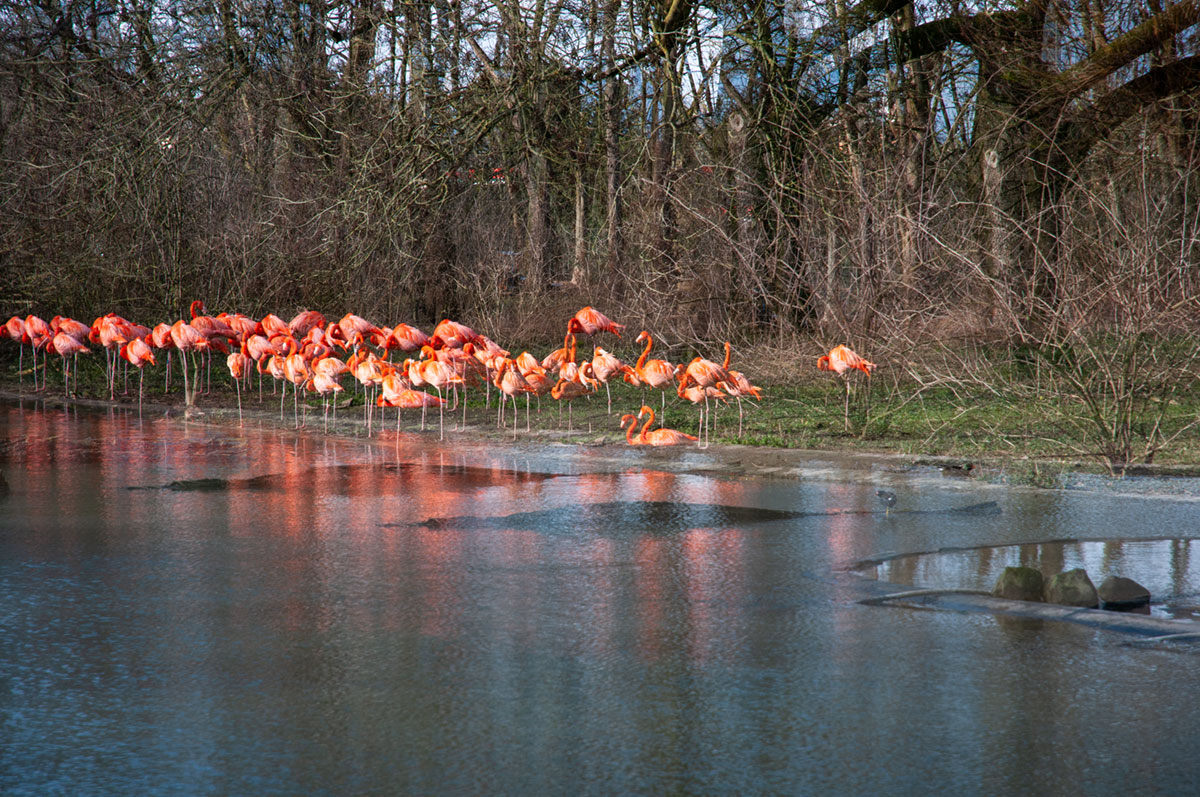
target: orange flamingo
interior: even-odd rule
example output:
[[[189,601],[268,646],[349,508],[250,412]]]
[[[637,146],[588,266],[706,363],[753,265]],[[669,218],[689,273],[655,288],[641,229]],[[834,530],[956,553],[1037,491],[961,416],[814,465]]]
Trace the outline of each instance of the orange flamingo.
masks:
[[[23,392],[23,355],[25,344],[25,323],[23,319],[13,315],[5,324],[4,331],[7,336],[18,343],[20,348],[18,374],[19,372],[19,390]]]
[[[380,328],[359,316],[349,313],[337,322],[337,326],[344,335],[347,341],[360,345],[366,339],[381,332]]]
[[[267,314],[258,323],[256,331],[270,339],[278,335],[284,335],[291,336],[293,333],[288,323],[278,316],[274,314]]]
[[[845,345],[837,345],[828,354],[818,358],[817,365],[819,370],[833,370],[840,376],[846,374],[847,370],[855,369],[860,370],[870,376],[877,365],[866,360]]]
[[[205,350],[206,380],[207,386],[203,392],[208,393],[211,389],[211,351],[215,349],[221,352],[228,352],[223,340],[240,340],[238,335],[227,323],[207,314],[207,309],[201,300],[194,300],[190,306],[191,318],[190,325],[200,332],[209,342],[209,347]]]
[[[328,432],[328,408],[327,397],[332,395],[336,412],[336,394],[344,390],[343,386],[326,369],[320,370],[314,369],[306,385],[320,395],[322,399],[324,430]]]
[[[555,400],[566,401],[568,408],[568,434],[572,429],[572,416],[571,409],[573,400],[579,397],[589,395],[595,391],[586,378],[586,372],[591,370],[591,363],[585,363],[583,369],[579,370],[580,381],[574,381],[561,373],[558,381],[551,389],[550,394]]]
[[[529,408],[530,395],[537,396],[540,411],[540,398],[553,388],[554,380],[549,377],[546,370],[542,367],[531,353],[524,351],[515,360],[518,369],[530,387],[530,391],[526,393],[527,407],[527,416]]]
[[[303,337],[313,328],[324,328],[327,324],[325,317],[320,312],[312,310],[302,310],[286,325],[287,330],[294,336]],[[278,317],[270,316],[268,317],[281,321]]]
[[[529,416],[528,394],[534,391],[512,359],[504,358],[500,362],[493,383],[500,393],[498,424],[503,427],[504,408],[506,396],[512,400],[514,421],[513,432],[514,439],[516,438],[517,410],[516,394],[525,392],[527,400],[527,433],[530,429]]]
[[[239,416],[239,424],[242,424],[242,410],[240,396],[240,384],[246,373],[248,366],[251,361],[250,357],[244,353],[245,345],[244,343],[240,349],[232,352],[227,356],[226,363],[229,370],[237,391],[237,397]]]
[[[575,342],[575,337],[573,333],[568,332],[564,337],[563,346],[551,352],[541,361],[540,366],[547,371],[557,374],[566,362],[574,360]]]
[[[445,399],[420,391],[409,388],[402,388],[394,392],[386,392],[377,399],[378,406],[389,406],[397,409],[397,431],[400,423],[399,410],[410,409],[422,409],[421,430],[425,429],[426,408],[435,406],[442,407],[446,404]]]
[[[416,327],[401,323],[393,327],[384,346],[385,349],[396,348],[404,352],[418,351],[423,347],[430,344],[430,337]]]
[[[185,387],[185,406],[190,408],[194,405],[195,389],[189,386],[187,353],[207,350],[209,346],[208,339],[198,330],[186,322],[179,320],[172,325],[170,333],[172,341],[180,352],[183,363],[183,368]],[[192,382],[199,378],[199,364],[197,360],[196,371]]]
[[[657,446],[668,446],[697,441],[698,437],[668,428],[660,428],[652,431],[648,430],[655,420],[654,409],[643,404],[636,419],[640,419],[644,414],[649,416],[642,428],[639,435],[634,444]],[[634,424],[630,424],[630,432],[626,434],[628,441]]]
[[[443,388],[463,383],[463,378],[456,373],[452,367],[437,359],[434,349],[429,346],[422,348],[422,354],[427,358],[417,363],[417,369],[422,383],[432,386],[438,393],[438,397],[444,399]],[[444,401],[439,407],[439,427],[440,439],[444,441]]]
[[[114,398],[115,388],[116,365],[119,358],[119,349],[131,338],[136,337],[129,328],[128,322],[114,314],[110,313],[96,320],[89,331],[89,340],[103,346],[106,352],[106,375],[110,390],[110,399]]]
[[[851,349],[844,345],[837,345],[828,354],[817,358],[817,369],[833,371],[843,378],[844,392],[844,428],[849,431],[849,409],[850,387],[848,375],[851,370],[860,370],[870,377],[877,364],[867,361]]]
[[[592,361],[592,371],[596,379],[604,384],[606,391],[608,414],[612,412],[610,387],[609,380],[623,373],[628,368],[618,358],[600,347],[594,347],[594,355]]]
[[[726,369],[730,380],[718,382],[717,387],[723,390],[738,401],[739,421],[738,435],[741,436],[743,425],[743,411],[741,397],[748,396],[761,401],[761,389],[751,384],[742,372],[730,369],[731,353],[731,343],[727,341],[724,343],[725,355],[722,367]]]
[[[677,395],[699,407],[700,415],[698,433],[704,436],[704,443],[701,447],[705,449],[708,445],[708,425],[707,420],[709,399],[724,400],[728,397],[716,387],[702,387],[698,385],[689,385],[690,378],[685,373],[677,388]],[[703,407],[698,406],[703,403]]]
[[[146,342],[144,337],[136,337],[122,345],[118,352],[118,356],[138,369],[139,377],[139,414],[141,411],[143,394],[144,368],[145,363],[156,364],[151,347]]]
[[[704,447],[707,447],[709,439],[708,427],[711,422],[709,399],[719,397],[724,399],[724,395],[717,386],[719,382],[730,382],[731,378],[726,369],[714,362],[700,357],[696,357],[685,367],[677,392],[679,396],[698,403],[690,397],[696,393],[689,392],[689,387],[699,388],[699,394],[704,403],[704,407],[701,411],[701,433],[705,439]]]
[[[603,314],[590,306],[586,306],[578,311],[568,322],[567,331],[571,333],[581,333],[593,336],[599,332],[608,331],[621,338],[621,332],[625,329],[624,325],[616,324]]]
[[[428,345],[435,349],[446,348],[461,348],[465,343],[475,341],[478,336],[474,330],[464,325],[449,319],[443,319],[435,328]]]
[[[87,354],[91,351],[76,339],[65,332],[59,330],[51,340],[50,346],[63,360],[64,395],[68,395],[70,382],[69,378],[70,372],[66,356],[71,356],[74,362],[79,354]]]
[[[303,425],[300,421],[298,406],[298,396],[302,387],[307,383],[311,376],[307,361],[300,352],[292,352],[285,357],[283,365],[284,378],[294,385],[294,416],[295,428],[299,428]]]
[[[56,316],[50,320],[50,327],[56,338],[59,333],[64,334],[75,340],[79,345],[85,347],[89,340],[91,328],[77,320],[61,316]],[[77,354],[73,352],[72,357],[73,372],[76,383],[78,378],[77,369]],[[90,353],[86,349],[78,352],[79,353]],[[64,390],[67,384],[64,380]],[[55,346],[56,351],[60,347]]]
[[[626,442],[630,445],[636,445],[640,444],[640,440],[634,439],[633,434],[636,427],[637,417],[628,413],[621,416],[620,423],[620,428],[626,431]],[[628,423],[628,429],[625,428]]]
[[[647,359],[653,346],[653,338],[647,330],[642,330],[635,342],[645,341],[645,347],[635,364],[633,372],[637,380],[644,385],[660,391],[662,396],[662,407],[665,412],[666,389],[675,381],[675,367],[665,360],[659,359]]]
[[[24,340],[31,346],[33,357],[34,390],[37,391],[37,374],[36,370],[37,354],[38,350],[44,350],[51,344],[53,333],[48,324],[41,318],[31,314],[24,319],[25,336]],[[43,352],[43,367],[42,390],[46,390],[46,356]]]

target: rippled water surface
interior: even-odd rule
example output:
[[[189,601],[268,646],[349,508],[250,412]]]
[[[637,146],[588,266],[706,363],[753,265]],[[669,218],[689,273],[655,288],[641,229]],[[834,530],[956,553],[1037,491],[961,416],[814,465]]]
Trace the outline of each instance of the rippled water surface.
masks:
[[[1065,623],[1017,621],[985,615],[862,606],[846,567],[889,554],[1070,539],[1200,538],[1196,501],[1191,496],[1133,497],[1093,491],[1025,492],[880,470],[761,481],[706,476],[704,454],[556,445],[506,448],[402,436],[369,442],[43,407],[0,402],[0,791],[7,794],[284,793],[922,793],[946,787],[972,793],[1192,791],[1200,778],[1200,718],[1182,698],[1200,678],[1200,657],[1188,651],[1129,647],[1124,636]],[[1128,565],[1137,579],[1183,598],[1196,584],[1190,557],[1182,578],[1154,575],[1180,558],[1151,544],[1150,557],[1079,551],[1089,571]],[[977,560],[944,558],[914,579],[983,578]],[[899,497],[886,515],[874,492],[884,484]],[[994,500],[996,512],[952,511]]]

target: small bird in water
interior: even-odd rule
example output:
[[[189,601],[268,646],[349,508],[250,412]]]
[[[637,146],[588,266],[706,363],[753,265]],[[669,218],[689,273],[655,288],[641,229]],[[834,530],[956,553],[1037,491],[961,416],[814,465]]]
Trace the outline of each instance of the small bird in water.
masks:
[[[897,497],[895,493],[887,490],[877,490],[877,496],[883,503],[885,507],[885,516],[890,514],[890,509],[897,503]]]

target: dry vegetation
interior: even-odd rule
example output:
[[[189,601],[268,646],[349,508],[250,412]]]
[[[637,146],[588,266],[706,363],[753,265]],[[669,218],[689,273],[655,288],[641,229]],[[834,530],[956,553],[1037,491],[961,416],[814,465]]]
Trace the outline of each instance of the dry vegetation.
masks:
[[[744,353],[743,370],[783,391],[807,389],[811,358],[844,341],[885,365],[854,434],[869,439],[934,397],[971,415],[988,401],[1053,408],[1025,437],[1119,466],[1180,448],[1190,429],[1200,255],[1200,67],[1197,0],[1143,6],[1123,0],[1048,3],[1002,2],[983,15],[956,3],[642,2],[233,2],[169,4],[155,0],[14,3],[0,9],[0,313],[93,316],[110,309],[141,320],[178,318],[191,298],[256,315],[313,307],[335,316],[350,310],[384,324],[458,318],[506,344],[549,344],[578,305],[594,304],[632,328],[652,328],[677,349],[715,352],[726,338]],[[977,433],[1001,450],[1017,439],[1005,423],[983,421]],[[928,422],[931,447],[940,425],[965,422],[951,415]],[[813,440],[766,429],[762,441]]]

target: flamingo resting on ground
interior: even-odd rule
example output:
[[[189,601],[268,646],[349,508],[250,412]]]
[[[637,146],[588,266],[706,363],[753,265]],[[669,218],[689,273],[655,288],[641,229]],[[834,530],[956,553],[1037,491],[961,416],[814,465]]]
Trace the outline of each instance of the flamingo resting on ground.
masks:
[[[633,445],[668,446],[697,441],[698,437],[674,429],[662,428],[650,431],[649,427],[654,423],[655,417],[654,411],[651,407],[643,405],[637,416],[627,415],[623,416],[620,425],[624,426],[628,418],[629,427],[626,434],[627,443]],[[644,415],[649,415],[637,438],[633,438],[633,432],[636,422]]]

